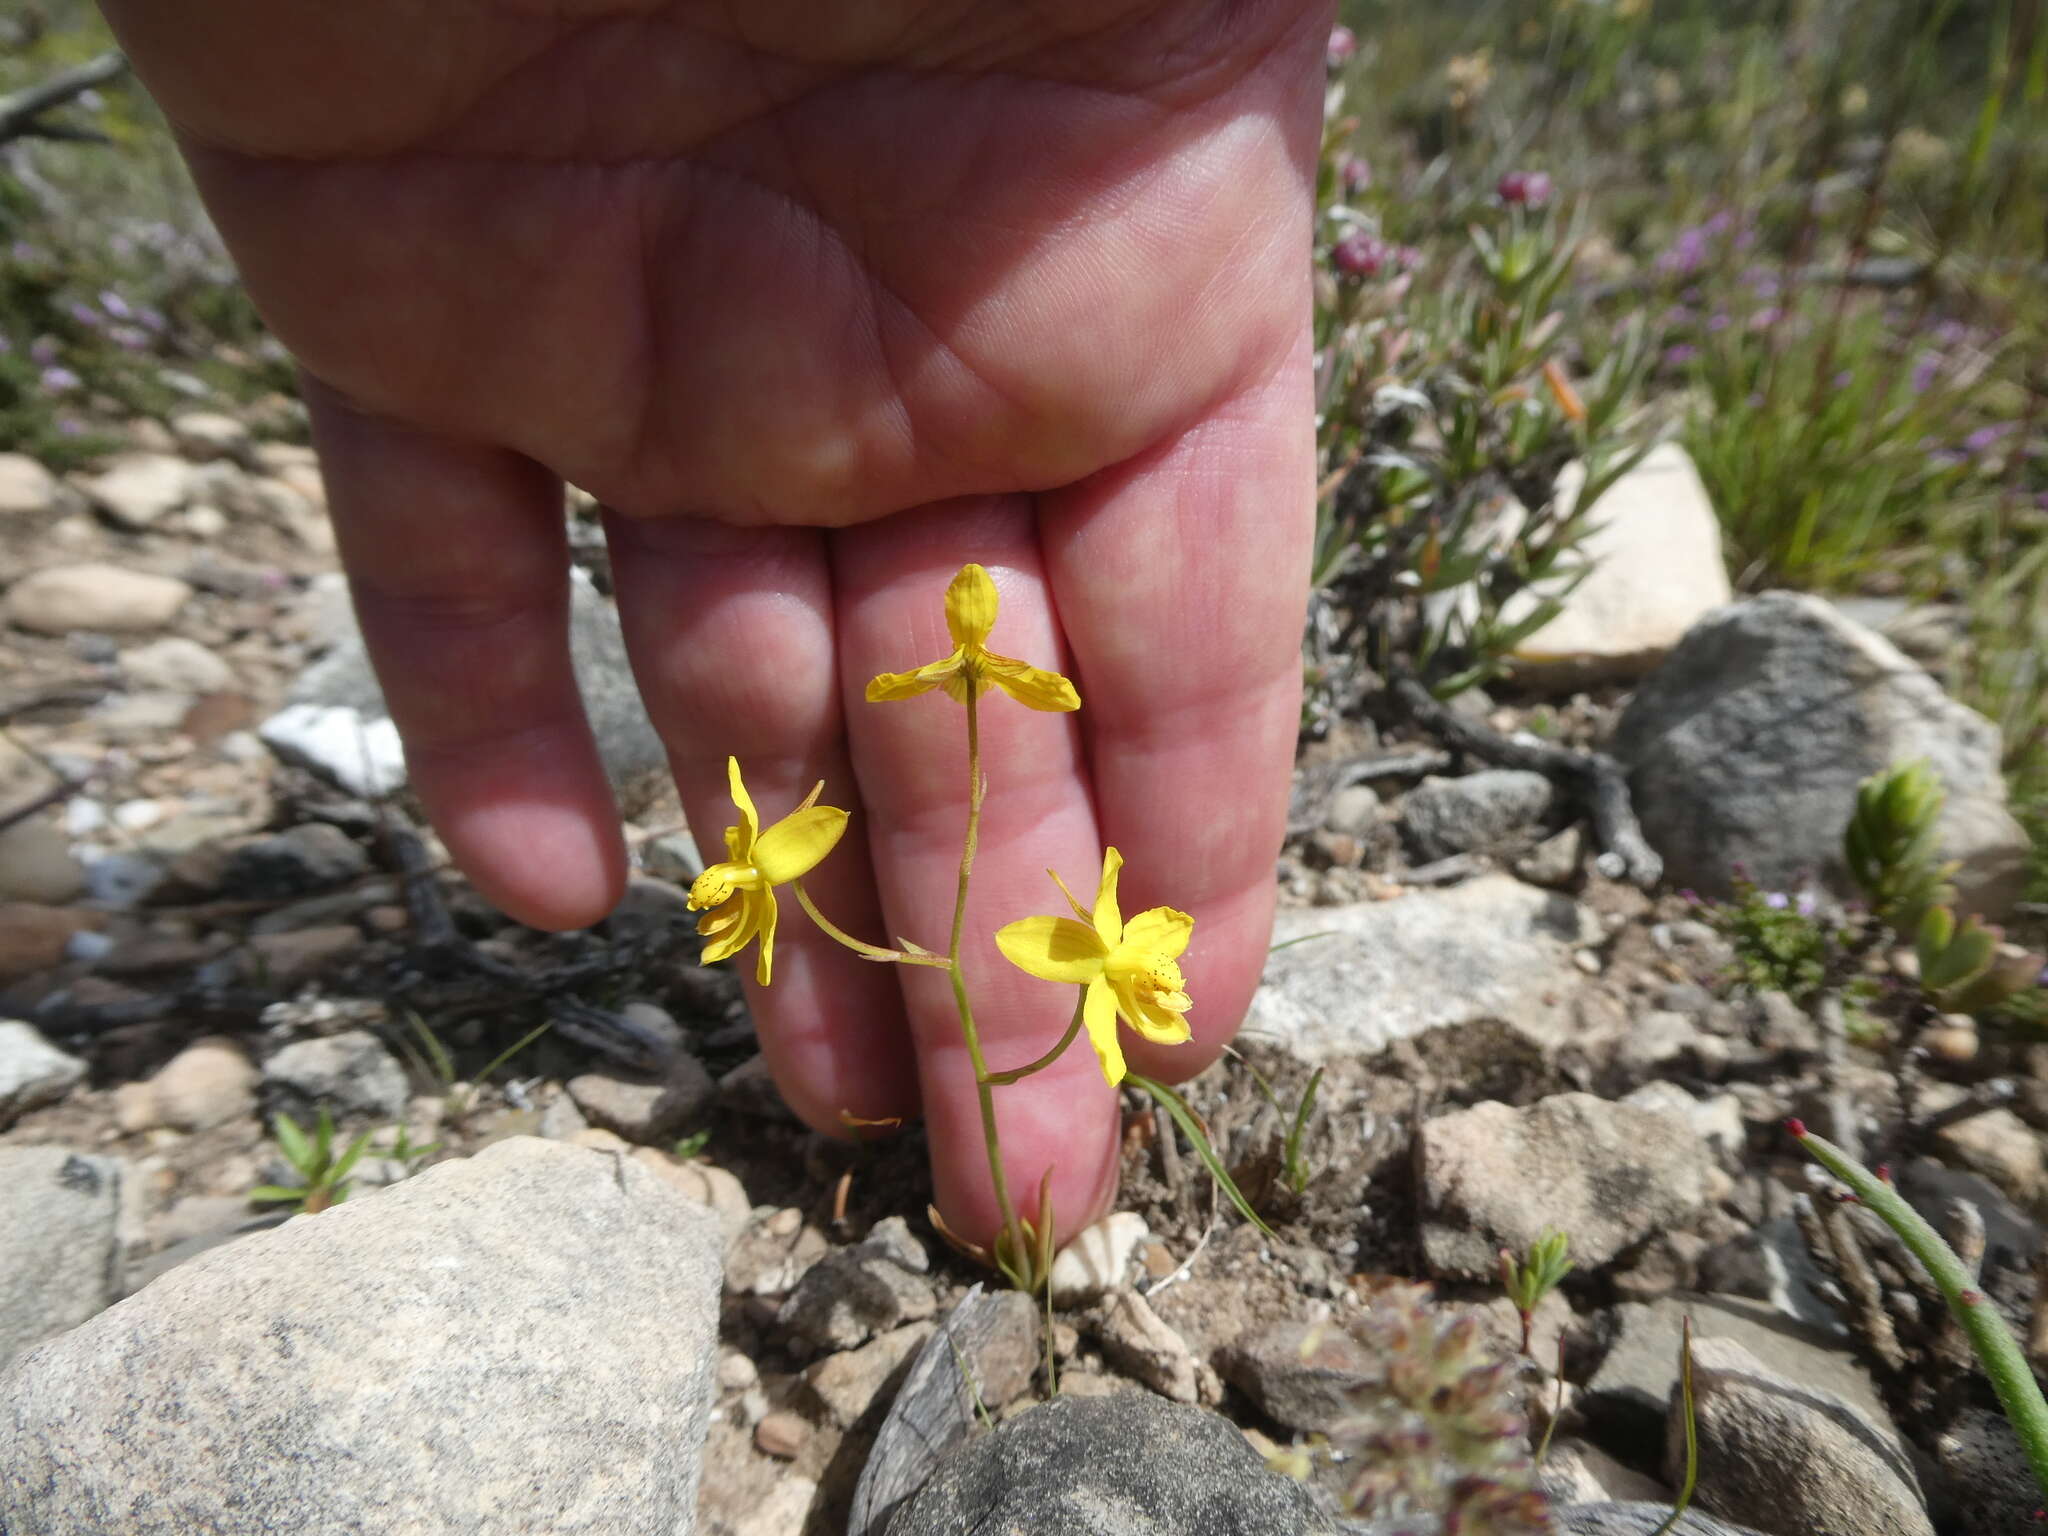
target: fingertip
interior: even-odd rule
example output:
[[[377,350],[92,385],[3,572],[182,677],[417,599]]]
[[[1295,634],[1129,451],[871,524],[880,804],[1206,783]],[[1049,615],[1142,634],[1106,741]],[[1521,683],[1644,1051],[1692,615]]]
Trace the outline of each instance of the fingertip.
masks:
[[[618,907],[627,887],[627,858],[615,825],[598,820],[587,808],[541,800],[499,803],[464,800],[433,816],[452,854],[481,894],[506,914],[531,927],[555,932],[585,928],[600,922]]]

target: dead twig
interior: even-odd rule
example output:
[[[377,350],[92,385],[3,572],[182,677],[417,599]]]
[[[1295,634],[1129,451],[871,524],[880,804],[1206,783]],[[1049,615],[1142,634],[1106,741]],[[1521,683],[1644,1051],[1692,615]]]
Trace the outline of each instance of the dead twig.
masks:
[[[107,143],[105,136],[89,129],[40,121],[43,115],[93,89],[117,78],[127,71],[128,62],[124,55],[114,50],[0,99],[0,145],[17,138],[33,137]]]
[[[1451,711],[1412,676],[1396,674],[1389,683],[1397,699],[1414,720],[1456,750],[1497,765],[1541,773],[1562,789],[1589,819],[1602,851],[1595,866],[1611,878],[1624,877],[1640,888],[1652,888],[1663,875],[1662,859],[1645,839],[1631,805],[1625,771],[1617,760],[1601,752],[1582,753],[1543,744],[1513,740]]]

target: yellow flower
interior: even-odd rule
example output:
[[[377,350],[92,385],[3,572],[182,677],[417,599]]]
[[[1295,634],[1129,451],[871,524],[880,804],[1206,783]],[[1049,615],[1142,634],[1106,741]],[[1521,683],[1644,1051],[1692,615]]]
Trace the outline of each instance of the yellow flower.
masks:
[[[1164,1044],[1184,1043],[1191,1033],[1183,1015],[1192,1006],[1178,962],[1190,940],[1194,918],[1171,907],[1153,908],[1123,922],[1117,902],[1118,874],[1124,860],[1115,848],[1105,851],[1100,888],[1092,911],[1082,908],[1055,873],[1054,878],[1081,921],[1051,916],[1030,917],[1007,925],[995,935],[999,949],[1014,964],[1036,978],[1084,986],[1083,1021],[1107,1082],[1114,1086],[1125,1076],[1125,1066],[1117,1035],[1119,1016],[1147,1039]]]
[[[710,941],[700,957],[705,965],[730,957],[758,936],[757,982],[764,987],[770,984],[773,942],[779,913],[772,887],[803,877],[829,854],[842,835],[849,816],[845,810],[813,804],[823,787],[821,782],[795,811],[762,832],[755,808],[744,785],[737,759],[728,757],[730,792],[741,820],[724,831],[728,860],[710,866],[694,880],[687,903],[692,910],[709,909],[699,921],[698,932]]]
[[[1078,710],[1081,701],[1072,683],[1061,675],[988,651],[985,644],[996,620],[999,599],[995,585],[982,565],[969,563],[961,568],[945,594],[946,622],[955,647],[949,656],[909,672],[879,674],[867,684],[866,697],[869,703],[908,698],[941,686],[955,700],[965,703],[970,687],[978,698],[992,683],[1029,708],[1049,712]]]

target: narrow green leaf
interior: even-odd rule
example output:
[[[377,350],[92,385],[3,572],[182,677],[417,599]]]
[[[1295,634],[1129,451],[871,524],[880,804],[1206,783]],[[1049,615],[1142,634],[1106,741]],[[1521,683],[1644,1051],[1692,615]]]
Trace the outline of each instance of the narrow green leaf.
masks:
[[[313,1148],[304,1131],[289,1114],[280,1111],[273,1120],[273,1133],[286,1160],[302,1173],[309,1173],[315,1162]]]
[[[329,1183],[338,1184],[350,1172],[368,1149],[373,1133],[366,1130],[354,1140],[328,1174]]]
[[[1271,1236],[1272,1232],[1235,1184],[1203,1132],[1198,1118],[1182,1097],[1166,1085],[1133,1073],[1127,1073],[1125,1081],[1136,1085],[1152,1096],[1166,1111],[1190,1142],[1197,1155],[1239,1212],[1262,1233]]]

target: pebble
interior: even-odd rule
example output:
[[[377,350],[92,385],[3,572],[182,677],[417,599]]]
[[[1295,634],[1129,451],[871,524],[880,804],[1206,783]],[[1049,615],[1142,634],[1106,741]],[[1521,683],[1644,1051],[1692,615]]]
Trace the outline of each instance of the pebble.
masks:
[[[143,854],[120,852],[101,853],[85,866],[86,894],[95,905],[118,911],[130,910],[144,902],[165,879],[165,869],[157,860]]]
[[[90,562],[46,567],[16,581],[7,591],[4,606],[7,619],[19,628],[47,634],[65,634],[77,631],[120,633],[153,630],[171,622],[192,595],[192,587],[175,578],[132,571],[105,563]]]
[[[0,1020],[0,1129],[4,1129],[24,1113],[59,1100],[85,1077],[85,1063],[50,1044],[33,1026],[21,1021]]]
[[[248,426],[236,417],[220,412],[192,411],[173,416],[168,423],[170,433],[179,450],[191,461],[200,462],[222,459],[239,459],[250,455],[251,438]]]
[[[60,823],[45,815],[36,815],[19,822],[0,832],[0,900],[15,900],[55,906],[74,900],[86,888],[85,870],[71,852],[70,841]]]
[[[1875,1536],[1933,1536],[1934,1531],[1910,1462],[1888,1420],[1866,1416],[1856,1405],[1805,1380],[1778,1374],[1732,1339],[1700,1337],[1693,1342],[1694,1419],[1698,1442],[1700,1502],[1705,1509],[1731,1520],[1786,1531],[1868,1532]],[[1666,1472],[1675,1485],[1684,1474],[1685,1408],[1674,1393],[1668,1412]]]
[[[1064,1307],[1084,1307],[1126,1283],[1135,1253],[1150,1232],[1143,1217],[1133,1212],[1117,1212],[1103,1218],[1076,1236],[1072,1242],[1056,1256],[1050,1278],[1054,1304]]]
[[[1138,1382],[1173,1401],[1191,1404],[1220,1398],[1220,1391],[1211,1387],[1215,1377],[1206,1365],[1196,1360],[1182,1336],[1157,1315],[1146,1300],[1133,1291],[1122,1290],[1109,1297],[1097,1322],[1097,1332],[1106,1358]]]
[[[716,1379],[721,1390],[739,1392],[755,1385],[759,1379],[758,1368],[750,1358],[737,1350],[729,1348],[721,1351],[716,1368]]]
[[[237,683],[232,669],[218,652],[183,636],[169,636],[120,653],[120,670],[133,687],[184,695],[198,695],[228,691]]]
[[[935,1323],[922,1321],[885,1333],[856,1349],[831,1355],[807,1369],[803,1378],[835,1423],[843,1428],[852,1428],[890,1388],[910,1358],[935,1331]]]
[[[263,1068],[265,1095],[309,1123],[318,1105],[326,1105],[336,1117],[356,1115],[387,1121],[395,1120],[407,1110],[408,1090],[404,1071],[389,1050],[373,1034],[358,1030],[289,1045],[269,1058]]]
[[[185,1048],[150,1079],[147,1086],[155,1123],[186,1131],[205,1130],[253,1112],[258,1072],[236,1043],[223,1038],[205,1038]]]
[[[371,866],[364,850],[341,829],[321,823],[306,823],[278,833],[254,838],[231,850],[223,875],[222,893],[234,899],[266,900],[300,896],[325,890],[366,874]]]
[[[35,515],[55,510],[60,505],[61,491],[59,483],[41,463],[25,454],[8,452],[0,454],[0,517]]]
[[[778,1323],[796,1338],[819,1350],[844,1350],[857,1347],[873,1336],[932,1316],[938,1307],[932,1284],[919,1270],[929,1264],[907,1265],[901,1243],[888,1236],[871,1236],[861,1244],[832,1253],[808,1269],[778,1311]],[[889,1219],[901,1226],[901,1218]]]
[[[651,1143],[671,1141],[710,1106],[717,1096],[716,1083],[697,1059],[686,1055],[675,1057],[661,1081],[632,1081],[603,1074],[584,1074],[569,1080],[567,1091],[589,1122],[609,1128],[631,1141]]]
[[[93,925],[93,916],[76,910],[25,902],[0,902],[0,984],[54,968],[63,962],[69,940],[75,932]]]
[[[363,947],[365,941],[361,931],[352,925],[334,924],[301,929],[291,932],[252,935],[248,944],[267,983],[288,991],[336,969]]]
[[[193,487],[191,470],[184,460],[170,453],[136,452],[117,455],[101,473],[81,479],[79,486],[96,508],[114,523],[129,530],[145,529],[189,501]]]
[[[755,1445],[764,1453],[781,1459],[792,1460],[802,1453],[811,1438],[811,1427],[798,1415],[786,1409],[768,1413],[755,1427]]]
[[[394,722],[386,716],[370,716],[347,706],[291,705],[264,720],[258,728],[259,739],[281,757],[316,771],[355,795],[371,799],[391,792],[407,783],[404,749]]]
[[[1416,1155],[1424,1250],[1434,1272],[1480,1278],[1496,1273],[1499,1247],[1524,1252],[1547,1228],[1569,1233],[1574,1258],[1583,1269],[1602,1265],[1652,1233],[1688,1222],[1708,1200],[1704,1174],[1710,1160],[1693,1126],[1680,1117],[1609,1102],[1581,1092],[1551,1096],[1521,1110],[1492,1100],[1424,1122]],[[1547,1170],[1541,1181],[1528,1178],[1531,1167]]]

